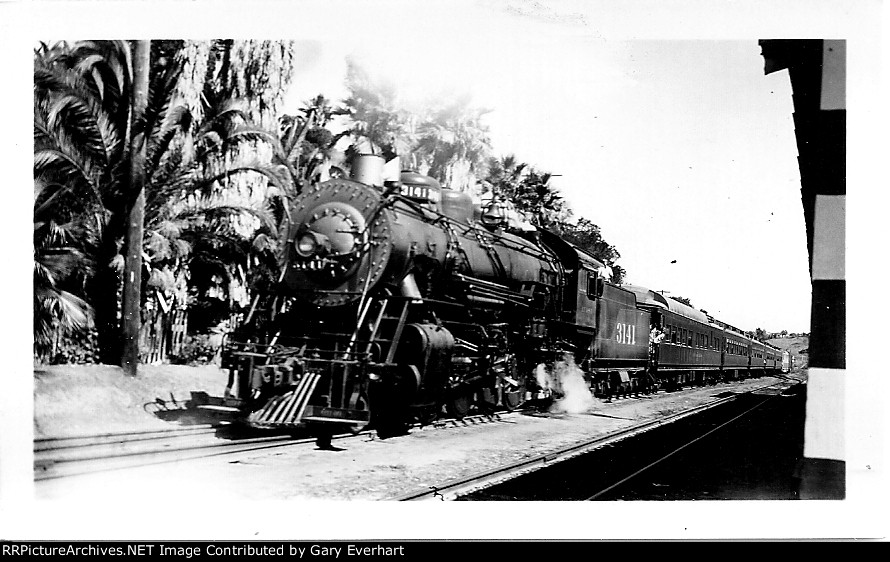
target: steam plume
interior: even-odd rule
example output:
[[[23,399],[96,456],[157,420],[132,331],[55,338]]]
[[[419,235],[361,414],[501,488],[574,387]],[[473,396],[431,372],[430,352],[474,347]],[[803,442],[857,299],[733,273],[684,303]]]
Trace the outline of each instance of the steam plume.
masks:
[[[576,414],[586,412],[599,403],[590,391],[582,370],[575,364],[574,360],[570,355],[566,355],[561,361],[556,362],[551,372],[547,370],[544,364],[539,364],[536,369],[535,374],[538,383],[542,389],[550,389],[563,396],[554,402],[550,409],[550,413],[565,413]]]

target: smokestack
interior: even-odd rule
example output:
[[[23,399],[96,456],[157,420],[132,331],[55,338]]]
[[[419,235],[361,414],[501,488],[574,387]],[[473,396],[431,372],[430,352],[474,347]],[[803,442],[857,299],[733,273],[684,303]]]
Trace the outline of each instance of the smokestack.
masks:
[[[356,156],[352,164],[350,177],[354,180],[369,185],[383,187],[383,171],[385,162],[383,157],[375,154],[362,154]]]

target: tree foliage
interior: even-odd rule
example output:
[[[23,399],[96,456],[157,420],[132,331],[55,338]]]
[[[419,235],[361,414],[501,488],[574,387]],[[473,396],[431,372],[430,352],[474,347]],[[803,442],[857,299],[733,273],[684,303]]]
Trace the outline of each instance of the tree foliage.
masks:
[[[177,55],[184,44],[166,41],[153,46],[148,105],[138,117],[129,105],[132,82],[131,51],[127,41],[100,41],[43,45],[35,51],[34,121],[35,125],[35,287],[40,287],[41,309],[35,294],[35,332],[51,323],[38,310],[50,310],[73,319],[58,325],[89,327],[90,303],[96,311],[103,362],[116,362],[119,322],[121,250],[127,213],[134,197],[127,185],[129,137],[136,132],[145,132],[146,224],[143,253],[146,282],[143,290],[168,291],[187,280],[218,277],[221,270],[230,278],[248,266],[255,233],[260,229],[266,238],[277,235],[275,222],[267,219],[269,196],[278,197],[292,190],[292,178],[278,166],[256,157],[256,152],[239,150],[246,143],[267,142],[276,136],[250,124],[245,106],[230,100],[192,112],[179,96],[183,59]],[[83,294],[64,293],[62,276],[73,269],[62,265],[54,275],[43,265],[49,248],[62,242],[59,225],[65,225],[67,261],[79,259],[86,265],[77,285],[84,288]],[[258,184],[265,189],[258,199],[232,198],[232,187],[249,191]],[[43,287],[67,298],[68,306],[51,306]],[[220,256],[225,245],[240,248],[224,266]],[[261,184],[231,182],[242,175],[263,177]],[[81,304],[83,321],[77,321],[72,303]],[[260,111],[271,104],[268,97],[258,96]],[[233,88],[244,86],[235,80]]]
[[[418,126],[416,144],[411,154],[418,156],[414,167],[424,166],[427,174],[453,189],[468,191],[474,187],[478,176],[484,173],[491,149],[488,127],[482,121],[484,115],[490,111],[472,107],[470,96],[462,96],[450,100],[429,112]]]
[[[353,141],[345,152],[348,160],[358,154],[366,153],[381,155],[387,162],[400,154],[408,154],[414,145],[415,137],[411,123],[411,115],[399,107],[396,88],[391,83],[373,79],[371,75],[351,58],[347,63],[346,85],[350,93],[343,103],[342,108],[338,113],[348,117],[350,125],[348,131]]]
[[[510,203],[519,211],[530,217],[534,225],[541,228],[558,231],[557,225],[566,221],[571,214],[569,207],[559,192],[550,185],[551,173],[539,171],[529,164],[521,162],[512,154],[501,158],[489,158],[488,175],[486,179],[486,187],[492,191],[493,196]]]
[[[687,306],[694,308],[694,306],[690,300],[690,299],[680,296],[671,295],[670,298]]]
[[[601,261],[612,270],[611,282],[618,284],[623,282],[626,272],[617,262],[620,258],[620,254],[616,248],[605,241],[602,236],[599,227],[588,219],[582,218],[575,223],[567,222],[560,223],[554,231],[565,239],[582,248]]]
[[[294,179],[294,183],[298,191],[308,184],[320,180],[324,166],[333,165],[334,145],[344,134],[336,135],[327,128],[334,117],[336,111],[327,98],[320,94],[306,102],[297,115],[283,115],[280,119],[278,146],[276,153],[276,161],[284,165]]]

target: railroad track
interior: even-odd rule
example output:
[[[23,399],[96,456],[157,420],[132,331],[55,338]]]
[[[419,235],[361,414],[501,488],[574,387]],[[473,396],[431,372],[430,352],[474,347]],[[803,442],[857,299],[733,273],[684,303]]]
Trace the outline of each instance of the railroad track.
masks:
[[[109,433],[58,437],[38,438],[34,440],[34,453],[40,453],[70,449],[79,449],[107,445],[111,443],[133,443],[143,441],[149,441],[177,436],[192,435],[192,436],[213,434],[225,425],[202,424],[186,427],[179,427],[142,431],[132,431]]]
[[[173,462],[198,459],[286,446],[299,446],[316,443],[314,438],[296,438],[290,433],[277,432],[248,438],[243,430],[221,426],[208,427],[72,437],[35,441],[34,458],[34,480],[38,481]],[[334,439],[354,438],[354,435],[342,435]]]
[[[620,441],[736,400],[745,395],[756,394],[778,395],[795,384],[799,384],[803,381],[787,377],[777,382],[772,382],[745,392],[735,393],[658,419],[639,423],[606,435],[601,435],[563,448],[552,452],[452,480],[436,486],[430,486],[388,499],[398,501],[439,500],[450,500],[493,485],[583,454],[599,448],[609,446]],[[611,486],[589,499],[594,499],[621,482]]]
[[[205,424],[192,427],[38,439],[34,443],[34,480],[38,481],[173,462],[283,447],[316,445],[315,437],[297,437],[292,431],[257,430],[226,424],[215,425]],[[503,420],[510,412],[467,416],[460,420],[440,420],[426,425],[414,424],[410,428],[425,430],[476,425]],[[361,438],[374,439],[374,434],[364,433],[334,435],[332,439],[341,443],[345,440]]]

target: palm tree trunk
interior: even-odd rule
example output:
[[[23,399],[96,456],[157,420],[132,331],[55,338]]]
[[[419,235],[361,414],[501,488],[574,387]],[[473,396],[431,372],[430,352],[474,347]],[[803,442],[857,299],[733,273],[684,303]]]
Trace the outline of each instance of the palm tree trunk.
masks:
[[[150,64],[150,40],[135,41],[133,60],[133,91],[130,139],[130,193],[135,195],[135,201],[129,213],[126,241],[126,254],[124,270],[122,309],[123,352],[121,362],[125,374],[136,376],[139,356],[139,347],[141,295],[142,245],[144,225],[145,199],[144,189],[145,177],[146,142],[147,131],[142,126],[136,126],[144,112],[148,98],[148,79]]]

